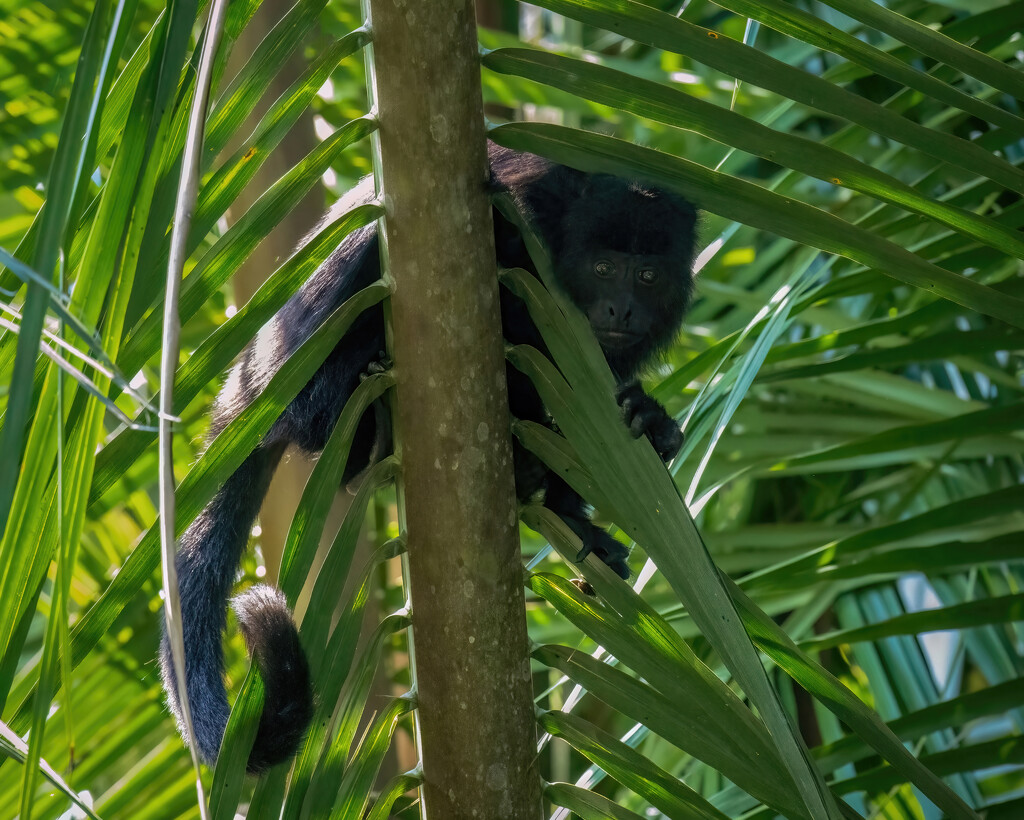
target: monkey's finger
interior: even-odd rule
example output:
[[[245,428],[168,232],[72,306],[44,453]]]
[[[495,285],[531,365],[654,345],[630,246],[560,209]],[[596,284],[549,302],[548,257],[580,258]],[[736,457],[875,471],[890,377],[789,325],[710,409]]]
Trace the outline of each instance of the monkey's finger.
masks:
[[[617,403],[621,406],[625,407],[627,403],[631,403],[635,404],[640,398],[646,398],[646,393],[645,395],[638,381],[632,381],[618,387],[616,394]]]
[[[593,552],[593,546],[585,542],[582,547],[574,558],[575,563],[582,563],[586,558],[589,555]]]
[[[634,438],[638,438],[646,434],[650,431],[653,434],[656,429],[658,418],[656,414],[649,410],[647,411],[638,411],[629,422],[629,428],[631,433]]]

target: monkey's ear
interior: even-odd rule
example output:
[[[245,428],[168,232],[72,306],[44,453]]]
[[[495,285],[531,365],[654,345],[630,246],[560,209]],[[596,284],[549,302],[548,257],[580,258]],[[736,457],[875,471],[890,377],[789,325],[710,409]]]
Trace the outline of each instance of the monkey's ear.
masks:
[[[567,212],[578,200],[584,196],[589,186],[590,175],[569,167],[560,165],[551,165],[547,171],[527,188],[526,197],[529,209],[549,244],[555,246],[560,243],[562,222]]]
[[[568,166],[555,165],[550,172],[551,182],[564,200],[575,199],[586,195],[591,186],[592,175]]]

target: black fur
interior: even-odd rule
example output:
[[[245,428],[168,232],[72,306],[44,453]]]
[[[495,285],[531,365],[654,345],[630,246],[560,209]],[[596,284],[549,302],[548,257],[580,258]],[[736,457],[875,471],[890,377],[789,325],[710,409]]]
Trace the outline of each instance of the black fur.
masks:
[[[556,281],[588,316],[621,386],[618,397],[625,421],[635,436],[647,435],[664,460],[676,455],[683,440],[676,423],[634,381],[638,371],[675,338],[691,298],[695,210],[685,199],[644,185],[606,175],[590,175],[493,145],[489,147],[493,190],[510,192],[518,207],[536,226],[553,257]],[[221,641],[234,574],[268,484],[285,446],[292,442],[310,454],[320,452],[361,375],[376,364],[384,348],[383,312],[378,306],[360,318],[254,451],[183,535],[177,561],[185,639],[187,684],[200,755],[210,765],[216,760],[228,715]],[[241,355],[217,400],[210,431],[214,437],[260,393],[284,360],[341,303],[380,276],[376,226],[368,226],[349,236]],[[247,767],[254,773],[292,757],[312,717],[313,701],[309,673],[297,632],[280,593],[260,585],[236,599],[235,607],[246,641],[263,677],[266,693],[263,716]],[[593,551],[622,577],[629,577],[626,549],[591,521],[584,500],[522,447],[515,445],[516,487],[521,500],[544,491],[544,503],[566,521],[583,542],[583,555]],[[344,478],[353,479],[389,448],[390,431],[381,428],[381,415],[371,410],[362,418]],[[521,300],[503,290],[501,300],[503,331],[509,343],[545,347]],[[511,412],[518,418],[550,424],[549,417],[528,379],[509,365],[507,372]],[[503,268],[520,267],[536,272],[516,229],[494,210],[497,261]],[[181,722],[167,638],[161,646],[161,664],[169,705]],[[372,190],[368,179],[336,206],[336,214],[369,200]]]

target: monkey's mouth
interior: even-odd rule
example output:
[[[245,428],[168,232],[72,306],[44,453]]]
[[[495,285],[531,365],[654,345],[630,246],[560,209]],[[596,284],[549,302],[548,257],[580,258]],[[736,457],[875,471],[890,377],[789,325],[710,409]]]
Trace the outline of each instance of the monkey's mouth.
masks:
[[[604,348],[617,349],[624,349],[629,347],[638,342],[641,338],[641,334],[621,330],[597,328],[594,328],[594,332],[599,342]]]

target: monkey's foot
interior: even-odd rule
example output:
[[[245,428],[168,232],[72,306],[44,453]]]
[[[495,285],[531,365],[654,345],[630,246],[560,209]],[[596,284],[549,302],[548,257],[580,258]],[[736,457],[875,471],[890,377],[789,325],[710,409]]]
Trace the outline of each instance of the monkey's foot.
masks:
[[[624,420],[634,438],[646,435],[663,461],[667,462],[677,455],[683,443],[683,434],[675,420],[669,415],[661,404],[646,394],[637,382],[632,382],[621,387],[617,394],[618,403],[622,409]]]

